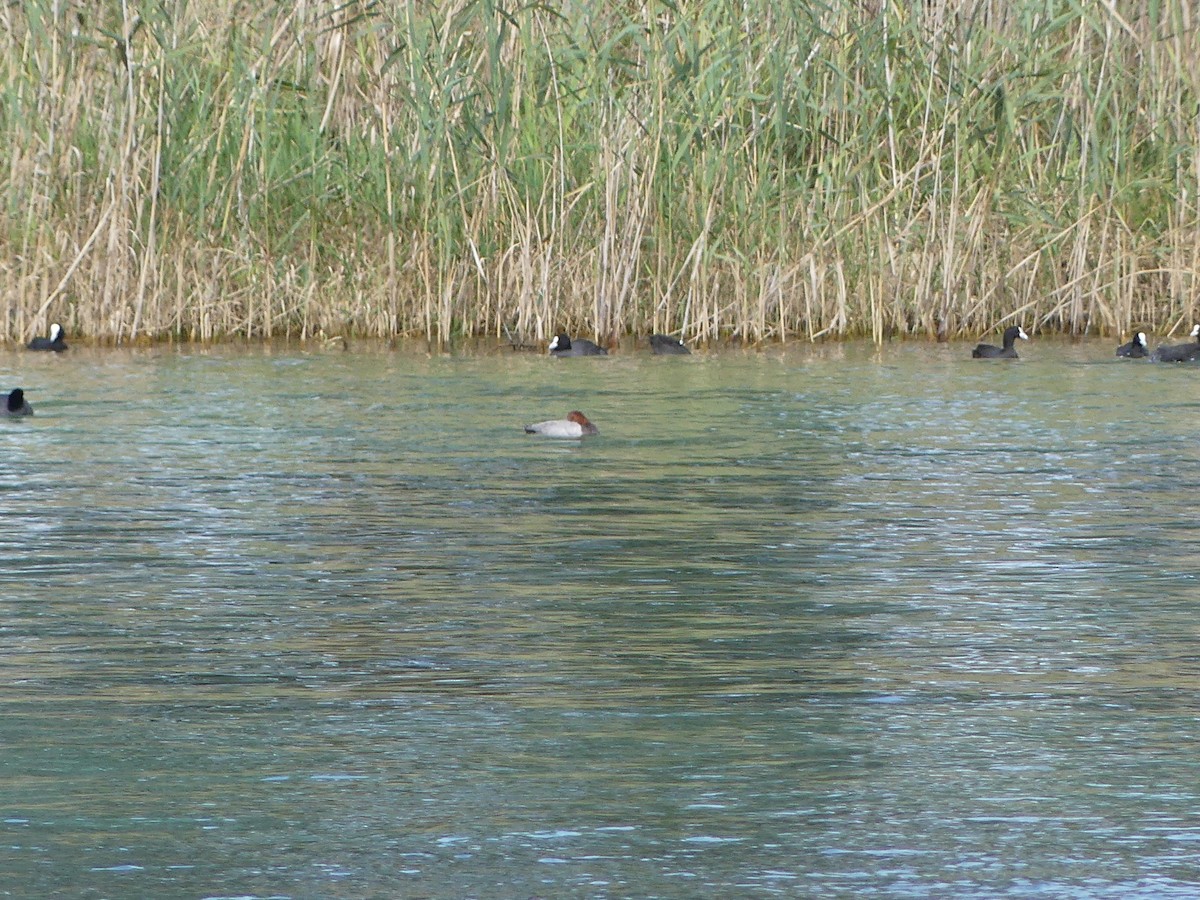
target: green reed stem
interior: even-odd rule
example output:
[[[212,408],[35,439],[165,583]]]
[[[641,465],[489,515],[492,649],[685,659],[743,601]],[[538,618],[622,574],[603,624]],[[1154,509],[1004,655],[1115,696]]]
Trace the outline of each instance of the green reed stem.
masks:
[[[1073,333],[1173,327],[1194,319],[1198,261],[1195,25],[1183,0],[1136,6],[1033,0],[909,4],[875,3],[572,2],[568,8],[463,0],[394,5],[318,0],[252,9],[223,0],[132,1],[94,8],[32,0],[0,9],[0,291],[0,336],[22,340],[52,320],[100,340],[420,334],[442,344],[465,334],[490,334],[527,344],[563,329],[606,338],[658,329],[696,340],[975,334],[1010,321]]]

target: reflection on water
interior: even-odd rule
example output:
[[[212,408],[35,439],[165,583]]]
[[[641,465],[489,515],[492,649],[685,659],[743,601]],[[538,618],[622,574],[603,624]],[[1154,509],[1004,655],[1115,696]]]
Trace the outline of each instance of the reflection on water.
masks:
[[[964,361],[961,346],[836,347],[667,360],[633,353],[602,360],[285,351],[77,352],[47,360],[16,352],[0,357],[1,387],[24,386],[38,415],[1,427],[0,742],[4,889],[16,896],[913,896],[1192,896],[1200,869],[1196,533],[1190,499],[1200,479],[1194,420],[1200,371],[1110,360],[1111,347],[1038,344],[1017,364]],[[602,431],[585,443],[536,440],[519,426],[581,407]]]

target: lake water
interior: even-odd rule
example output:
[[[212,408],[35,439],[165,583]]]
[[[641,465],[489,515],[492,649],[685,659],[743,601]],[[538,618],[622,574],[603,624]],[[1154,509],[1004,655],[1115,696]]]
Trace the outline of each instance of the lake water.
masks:
[[[63,356],[0,353],[0,388],[24,387],[36,417],[0,424],[0,896],[157,897],[1194,897],[1200,889],[1200,539],[1192,493],[1200,486],[1200,368],[1114,360],[1115,340],[1076,345],[1042,339],[1021,347],[1021,362],[970,361],[968,345],[827,346],[662,358],[631,350],[609,359],[560,360],[501,352],[442,357],[380,349],[74,350]],[[561,415],[582,408],[602,433],[579,443],[526,437],[520,424]]]

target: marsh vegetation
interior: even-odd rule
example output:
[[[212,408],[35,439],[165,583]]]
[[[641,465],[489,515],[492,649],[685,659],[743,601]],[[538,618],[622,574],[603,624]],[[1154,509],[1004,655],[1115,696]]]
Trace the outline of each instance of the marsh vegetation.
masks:
[[[421,334],[441,343],[463,333],[519,342],[545,341],[559,328],[600,338],[658,330],[696,341],[979,334],[1016,321],[1037,329],[1114,333],[1136,324],[1164,331],[1193,320],[1200,252],[1196,118],[1200,81],[1197,26],[1185,0],[1082,5],[1062,0],[776,3],[767,0],[527,4],[448,0],[393,4],[313,0],[285,3],[32,0],[0,8],[0,337],[22,341],[54,321],[101,341]]]

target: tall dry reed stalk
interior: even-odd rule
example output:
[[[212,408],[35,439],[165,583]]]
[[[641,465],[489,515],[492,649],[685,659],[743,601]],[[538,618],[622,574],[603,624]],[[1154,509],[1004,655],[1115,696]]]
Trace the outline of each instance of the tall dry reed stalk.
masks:
[[[113,340],[419,333],[441,343],[469,333],[533,343],[561,328],[606,339],[656,329],[703,341],[976,333],[1010,321],[1073,332],[1172,328],[1195,319],[1200,255],[1197,25],[1188,2],[1078,4],[1061,0],[958,0],[728,4],[716,0],[508,5],[492,0],[435,0],[395,5],[327,0],[253,6],[225,0],[130,0],[98,5],[75,0],[30,0],[0,8],[0,337],[18,341],[58,320],[73,334]]]

